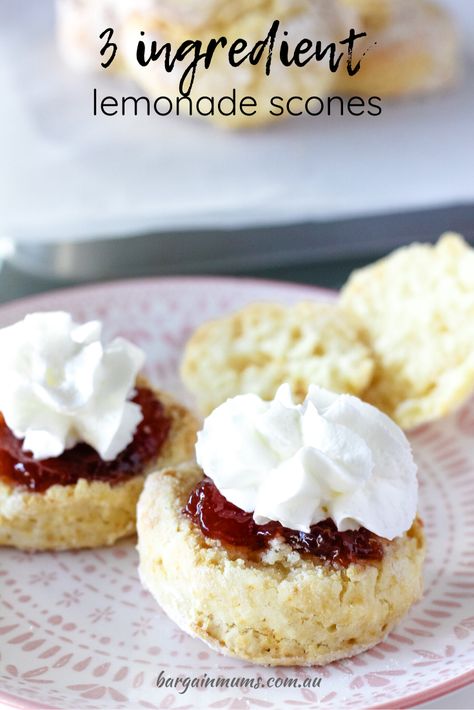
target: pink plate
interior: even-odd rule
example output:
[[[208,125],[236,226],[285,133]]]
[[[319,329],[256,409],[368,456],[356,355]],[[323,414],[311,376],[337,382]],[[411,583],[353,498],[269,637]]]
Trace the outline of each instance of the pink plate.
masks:
[[[220,656],[199,641],[186,637],[158,608],[151,597],[141,589],[136,573],[137,557],[133,540],[110,549],[56,554],[29,554],[7,549],[0,550],[1,601],[0,606],[0,704],[23,708],[195,708],[253,708],[313,707],[320,704],[327,708],[382,706],[400,708],[427,701],[474,681],[474,446],[474,399],[449,419],[415,431],[410,438],[420,467],[421,509],[429,542],[425,597],[385,641],[364,654],[322,669],[268,669]],[[148,355],[148,375],[159,385],[186,400],[177,371],[184,342],[199,323],[256,300],[273,300],[288,303],[303,299],[334,300],[334,294],[310,287],[235,279],[181,278],[122,282],[62,291],[12,303],[0,308],[0,327],[15,321],[31,310],[68,309],[79,319],[103,318],[109,337],[120,333],[143,347]],[[188,689],[184,694],[171,687],[157,688],[155,682],[161,670],[166,677],[210,678],[262,678],[262,688],[226,686]],[[322,678],[319,687],[303,687],[303,680]],[[294,686],[284,685],[289,678]]]

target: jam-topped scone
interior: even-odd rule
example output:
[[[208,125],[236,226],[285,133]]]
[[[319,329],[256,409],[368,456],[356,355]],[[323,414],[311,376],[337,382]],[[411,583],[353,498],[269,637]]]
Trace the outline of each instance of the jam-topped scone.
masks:
[[[35,550],[80,548],[108,545],[135,531],[137,500],[148,472],[158,466],[167,466],[193,458],[197,421],[188,411],[163,392],[152,389],[139,372],[144,362],[144,352],[125,339],[117,338],[105,346],[101,338],[101,323],[94,321],[79,325],[65,312],[33,313],[14,325],[0,330],[0,544]]]
[[[199,465],[172,467],[150,475],[139,501],[137,519],[140,580],[179,627],[224,653],[267,665],[320,665],[360,652],[380,642],[422,594],[423,528],[417,516],[417,491],[416,468],[407,438],[387,416],[357,398],[311,387],[304,404],[294,405],[286,385],[271,403],[251,394],[238,396],[221,405],[206,419],[196,447]]]

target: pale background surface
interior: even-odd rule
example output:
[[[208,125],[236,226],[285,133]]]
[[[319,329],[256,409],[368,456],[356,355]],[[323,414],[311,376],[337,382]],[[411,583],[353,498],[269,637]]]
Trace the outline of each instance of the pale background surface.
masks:
[[[432,701],[427,704],[422,704],[416,707],[432,710],[456,710],[460,709],[465,710],[471,710],[474,706],[474,686],[472,684],[466,688],[456,691],[436,700]]]
[[[28,241],[82,240],[165,230],[289,223],[474,202],[472,116],[474,112],[474,48],[467,43],[465,77],[459,88],[448,94],[386,105],[381,117],[295,119],[264,131],[229,134],[197,121],[175,119],[96,118],[90,117],[92,86],[100,86],[105,93],[132,94],[135,87],[99,76],[76,76],[59,63],[53,39],[53,0],[32,3],[28,0],[0,0],[0,93],[4,110],[0,115],[0,235]],[[474,28],[473,0],[445,0],[459,17],[467,39]]]

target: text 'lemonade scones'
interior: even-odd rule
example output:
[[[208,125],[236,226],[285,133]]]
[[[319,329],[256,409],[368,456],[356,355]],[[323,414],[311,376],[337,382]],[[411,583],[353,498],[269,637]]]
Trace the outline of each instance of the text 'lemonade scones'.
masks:
[[[474,251],[458,234],[446,234],[435,244],[415,244],[399,249],[387,257],[354,273],[342,291],[342,305],[364,330],[372,348],[376,362],[374,380],[364,395],[365,399],[384,410],[405,428],[439,418],[451,412],[474,391]]]
[[[191,414],[168,395],[154,389],[138,374],[144,362],[144,352],[125,339],[117,338],[105,346],[101,338],[101,323],[94,321],[79,325],[64,311],[30,314],[22,321],[0,331],[0,545],[11,545],[27,549],[63,549],[107,545],[135,531],[136,503],[149,469],[187,460],[193,453],[197,423]]]
[[[303,665],[324,664],[368,649],[382,639],[422,594],[423,528],[416,515],[417,503],[416,468],[406,436],[387,416],[357,398],[312,387],[303,405],[293,405],[288,385],[284,385],[273,402],[265,402],[255,395],[239,395],[220,406],[206,419],[196,447],[199,466],[189,465],[165,469],[150,475],[138,504],[137,522],[141,580],[169,616],[184,630],[222,652],[263,665]]]
[[[157,113],[167,116],[167,105],[170,112],[203,116],[226,127],[239,128],[269,122],[286,113],[284,107],[290,98],[301,97],[303,101],[292,102],[292,109],[298,112],[309,98],[308,109],[315,116],[329,112],[328,97],[397,97],[428,92],[449,87],[458,76],[460,64],[460,42],[452,19],[442,7],[426,0],[292,0],[158,0],[56,0],[58,39],[62,56],[72,67],[100,70],[100,33],[107,28],[113,29],[118,51],[109,69],[133,77],[147,92],[151,106],[158,97],[162,97]],[[233,40],[244,39],[250,46],[263,40],[275,20],[279,21],[292,48],[305,40],[320,40],[323,48],[332,42],[344,54],[346,45],[340,43],[352,27],[357,34],[352,60],[353,67],[360,61],[360,71],[353,75],[346,70],[346,55],[335,73],[331,72],[327,62],[304,61],[308,53],[302,52],[303,66],[284,66],[275,59],[270,76],[266,76],[264,62],[231,67],[224,52],[215,52],[210,67],[199,66],[192,95],[194,102],[175,101],[179,95],[179,79],[186,65],[179,63],[170,74],[164,70],[162,61],[151,62],[144,68],[137,62],[137,44],[139,40],[177,47],[183,42],[198,41],[205,47],[210,39],[227,38],[229,47]],[[224,110],[197,110],[196,103],[201,96],[221,97],[231,95],[234,89],[239,100],[248,95],[256,100],[256,109],[246,102],[246,110],[226,117],[229,107],[228,101]],[[148,104],[142,99],[141,110]]]
[[[283,382],[289,382],[294,398],[303,401],[311,382],[339,392],[361,395],[371,381],[373,370],[373,359],[370,351],[361,338],[359,330],[353,319],[333,305],[310,302],[302,302],[292,306],[269,303],[252,304],[231,315],[204,324],[197,329],[186,345],[181,370],[183,381],[196,398],[200,409],[206,414],[229,397],[252,392],[270,400]]]

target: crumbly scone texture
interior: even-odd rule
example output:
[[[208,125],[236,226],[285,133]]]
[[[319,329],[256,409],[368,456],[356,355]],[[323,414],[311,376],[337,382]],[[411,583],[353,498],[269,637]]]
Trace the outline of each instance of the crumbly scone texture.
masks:
[[[140,579],[167,614],[186,632],[201,639],[220,652],[265,665],[320,665],[361,652],[382,640],[422,593],[422,567],[424,555],[424,537],[421,523],[416,520],[408,533],[394,541],[386,543],[383,561],[375,564],[352,564],[346,569],[320,563],[313,558],[304,558],[284,544],[250,558],[243,551],[225,549],[219,542],[205,538],[199,528],[181,512],[190,492],[203,473],[197,466],[184,465],[179,468],[163,470],[149,475],[139,501],[137,522]]]
[[[337,72],[336,80],[340,91],[353,95],[361,94],[385,98],[395,98],[435,91],[452,85],[458,77],[460,65],[460,41],[452,19],[447,11],[434,3],[423,0],[385,0],[381,2],[370,0],[344,0],[345,4],[359,8],[362,28],[367,32],[367,38],[359,42],[354,53],[354,59],[361,59],[361,67],[358,73],[351,77],[345,72]]]
[[[157,466],[170,466],[194,458],[194,447],[197,430],[199,426],[197,419],[184,407],[167,394],[155,389],[157,398],[164,404],[167,415],[171,418],[171,429],[158,457],[143,474],[112,486],[108,482],[80,480],[74,485],[54,485],[43,492],[33,492],[0,479],[0,545],[32,550],[58,550],[96,547],[113,544],[119,539],[134,533],[136,529],[136,505],[148,472]]]
[[[195,331],[186,346],[181,369],[183,381],[196,398],[200,410],[206,414],[230,397],[244,393],[254,393],[265,399],[272,399],[279,386],[285,382],[289,383],[295,400],[302,401],[305,397],[310,384],[317,384],[338,392],[361,395],[370,383],[374,365],[371,351],[363,341],[359,330],[352,318],[334,305],[311,302],[301,302],[291,307],[272,303],[254,303],[229,316],[204,324]]]
[[[341,299],[342,305],[364,330],[373,349],[376,360],[375,376],[372,383],[364,395],[365,399],[386,412],[401,426],[406,429],[425,422],[439,418],[451,412],[474,391],[474,250],[458,235],[450,233],[442,236],[436,245],[416,244],[400,249],[383,259],[354,273],[342,291]]]

